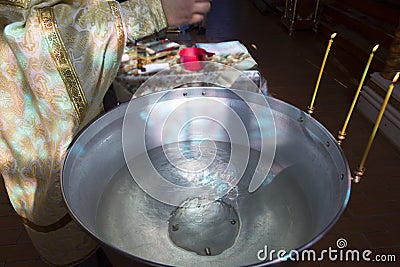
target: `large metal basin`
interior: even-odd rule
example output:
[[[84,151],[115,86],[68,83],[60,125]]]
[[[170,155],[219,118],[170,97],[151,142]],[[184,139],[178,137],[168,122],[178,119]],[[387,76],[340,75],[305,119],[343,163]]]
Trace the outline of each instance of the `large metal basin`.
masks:
[[[260,119],[252,113],[260,109],[259,94],[242,91],[239,95],[244,96],[246,101],[239,97],[236,90],[209,88],[185,88],[156,93],[134,99],[131,103],[124,103],[96,120],[80,133],[68,151],[62,174],[62,191],[70,212],[76,221],[105,247],[113,261],[125,261],[129,266],[133,262],[151,265],[190,266],[246,266],[275,264],[283,259],[274,254],[271,259],[265,255],[273,250],[301,251],[311,246],[326,234],[339,218],[347,205],[350,192],[350,173],[344,154],[331,134],[316,120],[297,108],[274,98],[262,96],[270,108],[270,117],[260,124]],[[161,145],[182,152],[182,147],[170,147],[178,141],[185,144],[202,139],[201,134],[207,135],[206,141],[219,151],[220,149],[241,154],[247,143],[239,138],[241,148],[235,151],[233,142],[234,136],[223,125],[240,120],[248,134],[249,159],[243,173],[237,170],[244,166],[234,167],[233,174],[241,174],[229,191],[218,197],[218,189],[200,197],[176,194],[169,188],[155,192],[146,189],[146,181],[154,178],[147,168],[148,160],[162,172],[164,165],[159,162],[169,158],[160,156]],[[179,132],[170,127],[166,130],[164,123],[173,110],[186,101],[199,100],[216,101],[227,107],[225,111],[210,105],[185,105],[180,117],[175,118]],[[179,167],[165,172],[171,183],[179,183],[182,187],[193,186],[193,176],[187,175]],[[208,114],[214,109],[223,122],[217,122],[205,116],[190,125],[180,125],[181,121],[191,121],[192,114]],[[267,156],[261,156],[262,142],[266,142]],[[227,162],[210,164],[217,169]],[[157,201],[157,192],[168,198]],[[209,196],[217,201],[201,202]],[[168,138],[178,133],[179,139]],[[262,181],[257,177],[261,173]]]

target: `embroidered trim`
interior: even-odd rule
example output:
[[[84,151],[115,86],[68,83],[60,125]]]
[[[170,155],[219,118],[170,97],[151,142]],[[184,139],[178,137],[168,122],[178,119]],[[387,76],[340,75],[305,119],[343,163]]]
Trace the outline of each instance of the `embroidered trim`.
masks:
[[[124,29],[121,15],[119,9],[119,5],[117,2],[113,1],[108,1],[111,11],[113,15],[116,19],[117,36],[118,44],[117,58],[119,59],[121,58],[124,51],[125,41],[125,33]]]
[[[58,30],[53,11],[50,7],[47,7],[39,10],[39,20],[42,31],[44,33],[50,52],[52,58],[63,80],[70,98],[72,102],[79,122],[82,122],[84,116],[88,108],[87,100],[76,73],[71,62]]]
[[[27,8],[29,6],[30,2],[30,0],[0,0],[0,4],[6,4],[4,5],[14,6],[22,8]]]
[[[72,219],[69,213],[68,213],[61,218],[61,219],[54,223],[49,225],[45,226],[38,225],[34,223],[23,217],[21,217],[23,224],[36,231],[36,232],[47,233],[58,230],[66,225],[70,222],[72,221]]]

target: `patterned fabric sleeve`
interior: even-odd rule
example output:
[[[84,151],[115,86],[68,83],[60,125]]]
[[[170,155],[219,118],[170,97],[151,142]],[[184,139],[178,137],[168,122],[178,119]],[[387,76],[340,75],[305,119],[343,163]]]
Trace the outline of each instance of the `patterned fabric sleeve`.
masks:
[[[94,0],[0,0],[0,168],[11,203],[21,218],[34,245],[44,259],[53,265],[69,265],[80,261],[89,256],[97,247],[97,243],[93,240],[72,221],[62,197],[60,186],[60,174],[67,149],[80,128],[89,122],[101,112],[103,96],[116,76],[127,35],[131,38],[138,38],[156,32],[166,26],[160,0],[131,0],[128,6],[121,9],[117,1]]]
[[[163,11],[162,5],[160,0],[132,0],[121,3],[121,10],[124,20],[128,37],[128,39],[132,40],[136,40],[143,37],[147,36],[160,31],[167,27],[167,21]]]

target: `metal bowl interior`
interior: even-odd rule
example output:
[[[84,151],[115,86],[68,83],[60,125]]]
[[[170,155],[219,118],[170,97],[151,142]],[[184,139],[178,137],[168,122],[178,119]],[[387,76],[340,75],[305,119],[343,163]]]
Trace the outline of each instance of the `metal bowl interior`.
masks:
[[[163,203],[146,194],[131,176],[125,158],[122,144],[124,117],[128,109],[128,103],[123,104],[99,118],[81,132],[69,149],[62,172],[62,191],[70,212],[78,224],[104,245],[132,260],[157,265],[191,266],[194,261],[199,266],[244,266],[273,264],[281,259],[267,258],[262,261],[258,252],[265,249],[279,251],[304,250],[319,240],[336,222],[346,207],[350,193],[350,174],[345,156],[333,137],[323,125],[296,107],[271,97],[265,97],[273,116],[276,133],[276,150],[272,165],[263,183],[254,193],[248,191],[255,158],[257,158],[257,142],[251,143],[253,151],[250,155],[249,165],[236,187],[216,205],[201,214],[203,222],[197,223],[198,214],[191,214],[191,210],[178,211],[176,206]],[[134,112],[140,121],[142,114],[157,102],[166,113],[175,107],[174,101],[180,102],[198,98],[216,99],[226,104],[251,126],[253,117],[249,115],[244,102],[232,96],[233,89],[199,88],[185,88],[156,93],[134,99]],[[208,136],[214,137],[213,141],[219,143],[229,142],[229,138],[217,127],[200,125],[192,127],[186,137],[188,141],[202,131],[208,131]],[[161,128],[156,122],[150,129],[148,149],[154,151],[160,146],[159,135],[155,134]],[[142,131],[141,126],[132,124],[129,133],[133,146],[138,131]],[[138,156],[149,151],[136,151]],[[250,104],[257,108],[258,103]]]

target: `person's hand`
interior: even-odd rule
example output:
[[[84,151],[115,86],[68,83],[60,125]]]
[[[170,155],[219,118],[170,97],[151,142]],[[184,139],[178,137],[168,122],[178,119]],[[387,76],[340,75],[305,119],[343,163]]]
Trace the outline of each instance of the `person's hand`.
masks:
[[[209,0],[161,0],[165,15],[167,19],[168,26],[175,26],[186,25],[196,23],[202,21],[207,13],[210,9],[211,5]]]

